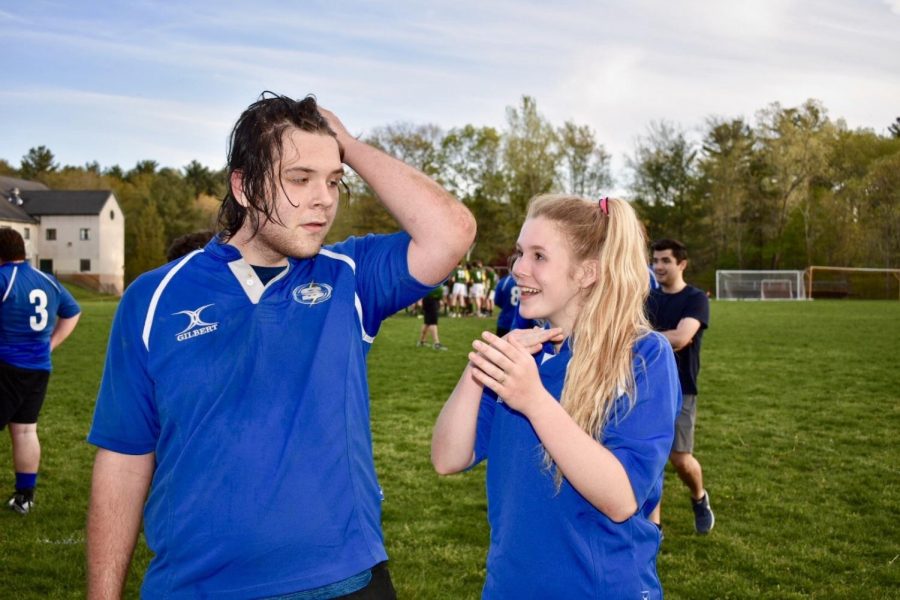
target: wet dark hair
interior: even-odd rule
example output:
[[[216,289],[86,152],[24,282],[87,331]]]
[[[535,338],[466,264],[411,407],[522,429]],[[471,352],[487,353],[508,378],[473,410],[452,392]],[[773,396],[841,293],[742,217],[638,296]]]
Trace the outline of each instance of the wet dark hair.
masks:
[[[274,203],[275,189],[284,187],[276,170],[283,154],[283,133],[292,126],[307,132],[337,137],[317,108],[316,98],[310,94],[300,101],[266,91],[244,111],[234,126],[229,141],[226,192],[219,210],[218,223],[224,239],[231,238],[243,225],[248,216],[254,233],[258,231],[262,216],[277,223],[281,223]],[[231,187],[231,176],[236,170],[242,173],[241,190],[248,203],[247,207],[240,205]],[[339,146],[340,155],[343,160],[343,148]]]
[[[671,250],[674,257],[679,264],[688,258],[688,253],[685,245],[677,240],[664,238],[654,241],[651,245],[651,250],[654,252],[661,252],[667,250]]]
[[[0,227],[0,262],[15,261],[25,260],[25,251],[24,240],[21,234],[17,231],[8,227]]]
[[[203,248],[210,240],[214,234],[211,230],[202,230],[189,233],[181,236],[173,240],[166,253],[166,258],[170,262],[187,254],[197,249]]]

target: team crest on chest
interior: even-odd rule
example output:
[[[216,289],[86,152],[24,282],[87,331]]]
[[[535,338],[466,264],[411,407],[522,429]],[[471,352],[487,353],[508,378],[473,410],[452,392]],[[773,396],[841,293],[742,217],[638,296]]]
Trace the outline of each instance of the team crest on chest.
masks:
[[[313,305],[323,303],[331,298],[333,289],[330,285],[322,283],[311,282],[294,288],[292,294],[294,301],[307,305]]]
[[[201,313],[215,304],[208,304],[193,310],[183,310],[172,314],[175,315],[185,315],[189,320],[187,327],[175,336],[177,341],[182,342],[195,337],[216,331],[219,322],[210,323],[202,320]]]

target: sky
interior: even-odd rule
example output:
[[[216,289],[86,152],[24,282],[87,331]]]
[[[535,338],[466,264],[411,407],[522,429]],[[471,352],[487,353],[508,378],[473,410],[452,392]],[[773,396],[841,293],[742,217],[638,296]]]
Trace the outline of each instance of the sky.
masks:
[[[445,129],[471,124],[505,129],[507,108],[518,105],[523,95],[533,96],[542,115],[558,127],[568,120],[590,126],[612,159],[616,187],[627,185],[626,160],[652,121],[668,121],[698,139],[709,116],[749,119],[772,102],[795,107],[811,97],[822,102],[832,118],[843,118],[851,129],[867,128],[882,134],[900,113],[900,0],[757,0],[741,2],[714,0],[518,0],[347,1],[341,0],[210,2],[0,0],[3,48],[0,52],[0,158],[16,166],[31,147],[48,146],[60,164],[133,167],[140,159],[179,169],[195,159],[214,169],[224,167],[228,135],[238,115],[266,89],[300,98],[311,92],[356,135],[394,123],[435,124]]]

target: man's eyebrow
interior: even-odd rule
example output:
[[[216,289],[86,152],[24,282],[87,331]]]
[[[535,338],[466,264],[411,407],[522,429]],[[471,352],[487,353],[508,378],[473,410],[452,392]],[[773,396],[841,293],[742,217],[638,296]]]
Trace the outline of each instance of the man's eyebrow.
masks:
[[[309,167],[299,166],[294,166],[286,169],[282,172],[285,173],[299,172],[306,173],[315,173],[318,171]],[[335,175],[344,176],[345,172],[343,167],[340,167],[330,172],[329,175]]]

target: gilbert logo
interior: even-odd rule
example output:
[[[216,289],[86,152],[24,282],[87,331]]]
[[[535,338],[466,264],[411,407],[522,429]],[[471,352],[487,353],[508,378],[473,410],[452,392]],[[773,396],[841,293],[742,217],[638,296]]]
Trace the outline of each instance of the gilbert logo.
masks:
[[[197,309],[180,311],[172,314],[175,315],[182,314],[188,317],[190,321],[187,327],[176,335],[176,340],[180,342],[202,335],[216,331],[219,323],[209,323],[202,320],[201,316],[201,312],[215,304],[208,304]]]
[[[297,287],[293,289],[292,294],[294,300],[299,303],[307,305],[315,305],[326,301],[330,299],[332,295],[332,288],[330,285],[311,282]]]

